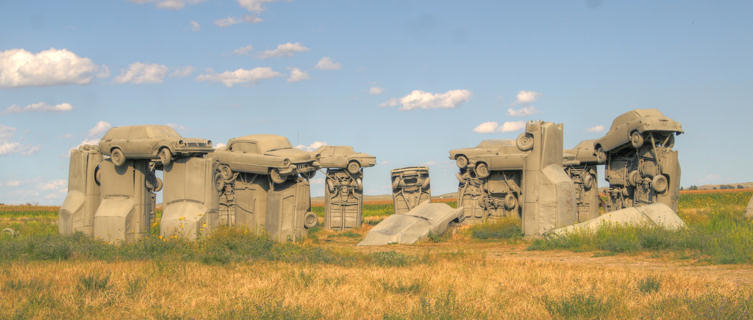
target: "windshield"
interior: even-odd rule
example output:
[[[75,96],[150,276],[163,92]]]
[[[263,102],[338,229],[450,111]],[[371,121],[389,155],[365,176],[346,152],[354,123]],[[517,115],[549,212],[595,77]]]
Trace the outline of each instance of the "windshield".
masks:
[[[280,136],[269,136],[258,140],[258,145],[259,151],[263,153],[277,150],[293,148],[287,138]]]

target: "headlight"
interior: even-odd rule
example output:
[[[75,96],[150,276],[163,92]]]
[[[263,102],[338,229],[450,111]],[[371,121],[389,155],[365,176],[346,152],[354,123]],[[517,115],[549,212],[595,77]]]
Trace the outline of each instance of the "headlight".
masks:
[[[286,158],[286,159],[283,160],[283,166],[288,166],[292,163],[291,162],[290,160]]]
[[[183,140],[179,140],[178,143],[179,144],[183,145],[184,143],[184,141]]]

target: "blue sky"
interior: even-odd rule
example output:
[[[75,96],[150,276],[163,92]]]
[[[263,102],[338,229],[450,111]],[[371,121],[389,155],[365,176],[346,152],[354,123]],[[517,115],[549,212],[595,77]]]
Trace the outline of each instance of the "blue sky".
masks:
[[[349,145],[377,156],[379,165],[365,170],[365,193],[388,194],[390,168],[429,164],[434,194],[455,191],[454,165],[447,157],[449,149],[476,145],[483,139],[515,138],[521,121],[538,119],[564,123],[566,147],[601,136],[614,117],[633,108],[655,107],[682,124],[687,132],[676,139],[683,171],[682,185],[753,181],[751,121],[753,117],[753,2],[747,1],[365,1],[258,0],[0,1],[0,194],[0,202],[60,204],[65,195],[69,149],[85,141],[96,140],[108,126],[154,123],[174,125],[183,136],[211,138],[215,143],[246,134],[271,133],[287,136],[294,145],[310,146],[318,141],[333,145]],[[320,179],[311,188],[315,196],[323,193]]]

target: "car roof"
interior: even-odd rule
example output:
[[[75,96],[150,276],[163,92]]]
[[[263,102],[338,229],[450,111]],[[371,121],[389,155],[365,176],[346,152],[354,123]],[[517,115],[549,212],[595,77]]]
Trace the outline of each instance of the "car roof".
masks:
[[[105,135],[106,137],[110,137],[114,136],[121,137],[122,134],[127,136],[121,138],[126,138],[130,133],[132,129],[136,129],[143,130],[150,133],[155,132],[167,132],[170,136],[174,135],[179,137],[180,135],[172,127],[165,125],[158,125],[153,124],[149,125],[140,125],[120,126],[111,128]]]
[[[505,139],[490,139],[488,140],[484,140],[476,147],[483,148],[497,148],[506,146],[510,146],[514,145],[514,144],[513,140]]]

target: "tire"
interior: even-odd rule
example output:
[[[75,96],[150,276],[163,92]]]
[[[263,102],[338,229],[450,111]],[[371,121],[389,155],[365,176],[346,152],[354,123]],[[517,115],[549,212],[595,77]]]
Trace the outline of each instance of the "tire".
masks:
[[[461,169],[465,169],[468,165],[469,162],[467,157],[463,155],[460,155],[456,157],[456,165]]]
[[[169,166],[172,162],[173,158],[173,156],[169,149],[165,147],[164,147],[159,150],[158,155],[161,162],[164,167],[165,167]]]
[[[111,154],[110,156],[111,160],[115,166],[119,167],[124,165],[126,161],[126,158],[124,154],[121,149],[117,148],[115,148],[111,150]]]
[[[633,170],[635,171],[631,171],[628,176],[628,181],[627,181],[630,186],[635,186],[639,185],[642,179],[641,175],[640,174],[637,170]]]
[[[660,174],[660,175],[655,176],[652,180],[652,188],[658,193],[663,193],[667,190],[668,184],[668,180],[665,176]]]
[[[100,168],[99,164],[96,168],[95,166],[94,175],[94,180],[97,185],[101,185],[102,174]]]
[[[607,160],[607,154],[606,154],[601,146],[598,146],[596,149],[595,154],[597,162],[597,163],[602,164],[606,162]]]
[[[481,162],[480,162],[476,165],[475,170],[475,172],[477,177],[482,179],[487,178],[490,174],[488,167],[485,163]]]
[[[504,205],[505,209],[510,210],[514,209],[517,205],[517,199],[514,194],[510,193],[508,193],[504,198]]]
[[[215,188],[218,192],[222,192],[224,188],[225,184],[224,180],[221,175],[220,173],[216,173],[214,177],[214,184]]]
[[[231,180],[233,177],[233,172],[231,168],[227,165],[225,164],[221,164],[218,169],[220,174],[221,174],[222,179],[226,180],[227,181]]]
[[[642,135],[637,131],[633,131],[630,135],[630,141],[633,148],[638,149],[644,144],[644,139]]]
[[[520,151],[527,151],[533,148],[534,142],[533,135],[529,133],[524,132],[519,135],[516,140],[516,145]]]
[[[594,180],[595,182],[594,176],[590,174],[586,174],[583,178],[583,185],[585,190],[589,190],[593,188]]]
[[[318,223],[318,218],[315,214],[310,211],[308,211],[304,216],[304,226],[306,229],[310,229],[315,227]]]
[[[270,179],[271,179],[273,183],[277,184],[281,184],[285,182],[286,181],[286,177],[281,176],[278,169],[274,168],[271,168],[269,172]]]
[[[350,161],[347,166],[347,170],[349,173],[354,175],[360,173],[361,167],[361,165],[356,161]]]

